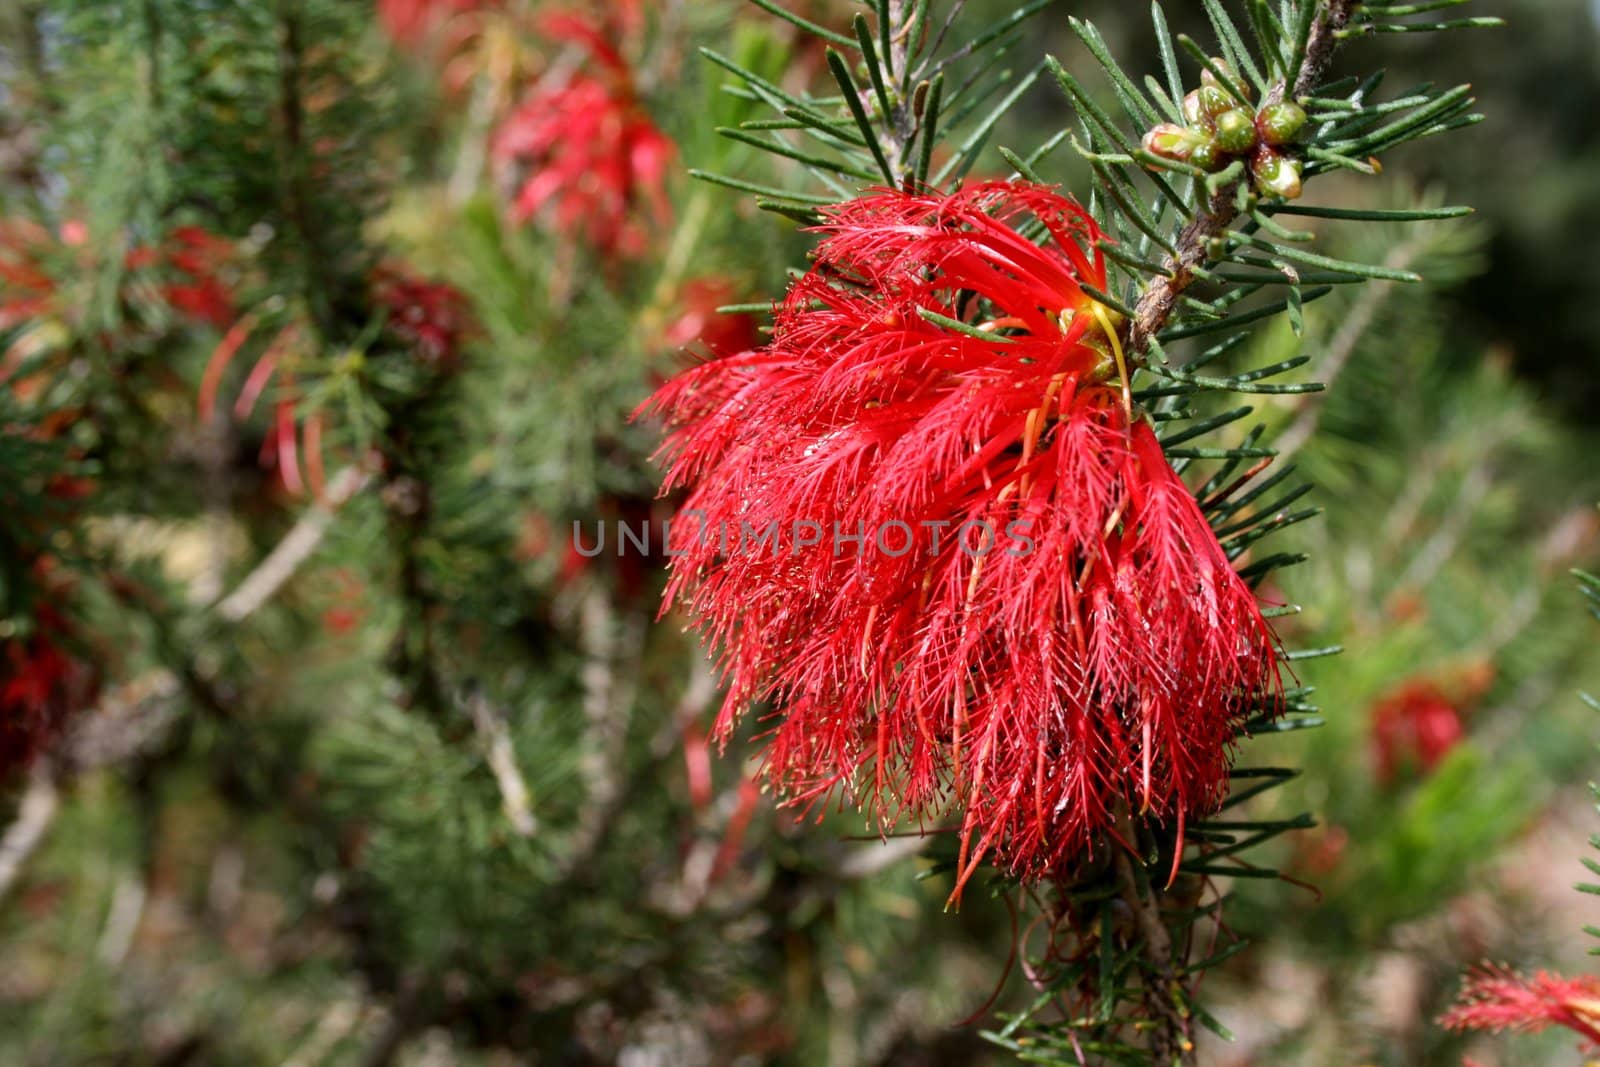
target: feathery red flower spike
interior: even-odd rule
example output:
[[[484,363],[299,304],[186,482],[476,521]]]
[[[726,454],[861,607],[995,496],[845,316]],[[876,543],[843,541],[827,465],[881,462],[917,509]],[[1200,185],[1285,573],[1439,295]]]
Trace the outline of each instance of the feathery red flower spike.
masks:
[[[1555,1024],[1579,1034],[1590,1048],[1600,1048],[1600,978],[1585,975],[1570,978],[1542,971],[1528,978],[1500,965],[1484,964],[1470,974],[1455,1004],[1440,1018],[1441,1025],[1454,1030],[1537,1032]]]
[[[768,346],[704,363],[669,382],[644,406],[666,419],[667,490],[689,488],[666,603],[682,602],[700,633],[719,645],[729,690],[718,723],[722,736],[756,702],[778,708],[766,748],[766,774],[794,802],[820,801],[842,788],[886,825],[904,813],[926,820],[952,810],[961,818],[958,893],[986,857],[1024,878],[1065,874],[1133,812],[1176,823],[1216,808],[1225,795],[1232,744],[1244,720],[1281,707],[1278,647],[1267,622],[1130,397],[1115,314],[1083,290],[1108,286],[1097,226],[1078,203],[1037,184],[989,182],[951,194],[878,191],[826,211],[814,268],[790,287]],[[1045,235],[1041,245],[1022,234],[1027,223]]]

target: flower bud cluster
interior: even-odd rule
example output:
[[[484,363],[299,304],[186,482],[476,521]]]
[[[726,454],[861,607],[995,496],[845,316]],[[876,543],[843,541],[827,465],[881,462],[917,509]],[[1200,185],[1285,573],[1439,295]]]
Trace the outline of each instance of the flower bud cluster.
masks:
[[[1249,102],[1249,90],[1222,59],[1212,61],[1221,78],[1209,68],[1202,73],[1202,86],[1184,96],[1182,107],[1186,124],[1162,123],[1147,131],[1142,146],[1154,156],[1190,164],[1212,174],[1222,170],[1235,160],[1247,160],[1252,183],[1260,195],[1294,199],[1300,195],[1302,186],[1299,162],[1285,150],[1299,136],[1307,121],[1305,109],[1291,101],[1271,102],[1258,107]]]

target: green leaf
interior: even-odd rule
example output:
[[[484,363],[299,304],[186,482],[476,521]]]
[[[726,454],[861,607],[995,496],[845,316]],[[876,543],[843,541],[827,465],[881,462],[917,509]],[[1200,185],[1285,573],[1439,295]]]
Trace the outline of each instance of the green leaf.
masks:
[[[918,186],[926,185],[931,166],[933,148],[937,141],[938,127],[944,82],[944,76],[941,72],[932,80],[923,117],[920,121],[921,143],[915,175]]]
[[[789,11],[771,0],[748,0],[753,4],[815,36],[836,45],[847,47],[854,47],[856,43],[849,37],[826,28]]]
[[[858,12],[853,20],[853,28],[868,71],[870,81],[879,104],[880,114],[886,117],[892,114],[893,109],[891,105],[886,80],[884,67],[888,61],[887,50],[881,59],[875,48],[871,31],[865,16]]]
[[[979,123],[963,141],[952,158],[935,177],[934,184],[942,188],[949,179],[961,179],[975,163],[985,143],[996,125],[1011,109],[1016,102],[1036,81],[1042,69],[1037,66],[1025,75],[1011,91]]]
[[[1275,456],[1276,452],[1270,448],[1252,447],[1224,448],[1184,447],[1167,449],[1166,453],[1169,458],[1208,459],[1230,459],[1242,457],[1259,458]]]
[[[1163,69],[1171,96],[1180,106],[1185,95],[1184,85],[1178,65],[1171,35],[1159,0],[1151,0],[1151,17]]]
[[[1196,324],[1184,323],[1162,331],[1158,338],[1164,343],[1189,337],[1227,330],[1236,330],[1257,321],[1277,315],[1288,308],[1288,300],[1283,300],[1246,311],[1233,314],[1215,321]],[[1301,303],[1307,303],[1319,299],[1332,291],[1331,287],[1324,286],[1300,292]]]
[[[1284,659],[1291,661],[1300,661],[1331,656],[1341,654],[1344,650],[1343,645],[1333,645],[1313,649],[1299,650],[1286,653]]]
[[[1291,231],[1275,221],[1260,210],[1251,210],[1248,216],[1264,229],[1280,239],[1295,242],[1307,242],[1315,239],[1315,234],[1308,231]]]
[[[1181,432],[1162,438],[1162,446],[1166,449],[1201,436],[1221,427],[1232,423],[1251,414],[1254,409],[1249,406],[1244,406],[1211,417],[1194,424]]]
[[[1246,0],[1246,9],[1259,51],[1269,65],[1268,74],[1283,75],[1281,68],[1283,48],[1284,28],[1265,0]]]
[[[1121,246],[1108,240],[1097,242],[1096,247],[1108,258],[1128,267],[1154,275],[1169,278],[1174,276],[1169,268],[1159,263],[1136,256],[1123,251]]]
[[[1144,97],[1138,88],[1115,61],[1103,37],[1092,23],[1073,17],[1068,18],[1069,25],[1107,74],[1113,89],[1129,118],[1138,126],[1152,126],[1162,121],[1162,116]]]
[[[1181,33],[1177,39],[1180,46],[1190,53],[1197,62],[1242,106],[1254,109],[1248,92],[1244,86],[1217,66],[1205,49],[1187,35]]]
[[[1082,291],[1098,302],[1111,308],[1130,319],[1136,316],[1135,310],[1127,304],[1114,296],[1092,286],[1085,282],[1080,282],[1080,287]]]
[[[1373,163],[1357,159],[1309,144],[1301,150],[1310,158],[1332,166],[1372,176],[1379,173],[1379,168]]]
[[[838,202],[832,198],[793,193],[783,190],[744,181],[696,169],[687,171],[691,177],[741,191],[758,195],[780,202],[786,201],[801,205],[827,206]]]
[[[1463,206],[1456,206],[1431,209],[1350,209],[1292,204],[1276,204],[1267,208],[1274,214],[1284,214],[1331,219],[1381,222],[1430,221],[1459,218],[1473,214],[1475,209]]]
[[[1155,103],[1165,119],[1174,123],[1181,124],[1185,121],[1181,108],[1181,102],[1172,100],[1156,79],[1150,75],[1145,75],[1143,79],[1145,88],[1150,97]]]
[[[1269,88],[1268,82],[1253,61],[1250,52],[1232,19],[1218,0],[1202,0],[1202,4],[1230,62],[1254,84],[1258,92],[1264,96]]]
[[[830,48],[825,51],[828,66],[845,97],[845,101],[855,120],[858,128],[887,182],[891,185],[896,185],[898,180],[879,143],[875,129],[862,104],[859,91],[840,53]]]
[[[1470,106],[1472,101],[1470,85],[1462,85],[1442,94],[1431,103],[1357,140],[1336,142],[1326,147],[1343,152],[1358,154],[1368,154],[1380,151],[1402,142],[1437,120]]]
[[[723,127],[716,130],[718,134],[735,141],[746,144],[801,163],[807,166],[867,180],[874,180],[876,176],[872,172],[848,162],[823,158],[802,152],[780,141],[761,138],[741,130]]]
[[[1295,262],[1375,279],[1414,283],[1421,282],[1421,276],[1413,271],[1396,269],[1383,266],[1357,263],[1323,255],[1302,249],[1276,244],[1235,232],[1231,235],[1255,247],[1269,251],[1285,259]]]
[[[855,147],[866,148],[869,143],[854,130],[853,123],[830,120],[801,108],[786,108],[783,114],[824,139],[833,138]]]
[[[773,99],[766,102],[780,101],[785,104],[800,107],[807,107],[806,102],[732,60],[709,48],[703,47],[698,50],[702,57],[738,77]]]
[[[1291,87],[1298,85],[1303,71],[1307,48],[1314,23],[1319,13],[1320,4],[1314,0],[1299,0],[1294,12],[1295,20],[1292,29],[1292,38],[1293,44],[1286,70],[1286,80]]]
[[[1030,0],[1032,1],[997,21],[973,38],[968,43],[939,62],[933,69],[933,73],[944,71],[950,66],[987,47],[1043,9],[1055,0]]]
[[[1338,39],[1349,39],[1376,34],[1422,33],[1472,29],[1498,28],[1506,25],[1505,20],[1497,17],[1476,17],[1466,19],[1432,23],[1367,23],[1346,28],[1337,32]]]
[[[1087,92],[1054,56],[1047,56],[1045,61],[1048,68],[1072,100],[1079,113],[1091,118],[1122,151],[1131,154],[1135,151],[1136,145],[1127,138],[1111,117],[1103,111]]]
[[[991,331],[986,331],[970,324],[932,311],[925,308],[918,308],[918,315],[929,322],[990,343],[1012,343],[1010,338]]]

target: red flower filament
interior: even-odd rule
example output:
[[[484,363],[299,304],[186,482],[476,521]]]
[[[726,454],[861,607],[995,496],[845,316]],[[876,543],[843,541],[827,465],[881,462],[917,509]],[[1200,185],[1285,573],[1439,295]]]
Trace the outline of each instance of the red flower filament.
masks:
[[[718,723],[723,736],[752,704],[768,700],[780,709],[766,749],[767,774],[792,801],[817,801],[843,788],[886,824],[900,815],[960,814],[962,847],[956,893],[986,856],[1027,878],[1065,872],[1134,812],[1176,822],[1215,809],[1225,794],[1232,743],[1248,717],[1281,708],[1277,644],[1256,603],[1130,398],[1114,314],[1082,289],[1107,287],[1098,227],[1078,204],[1038,185],[988,182],[951,195],[878,192],[828,211],[814,269],[792,286],[767,347],[711,361],[677,376],[648,402],[668,422],[666,490],[682,487],[705,536],[680,538],[667,600],[683,602],[699,631],[721,647],[730,689]],[[742,535],[771,527],[775,536],[758,544]],[[1018,231],[1027,224],[1046,235],[1039,245]]]

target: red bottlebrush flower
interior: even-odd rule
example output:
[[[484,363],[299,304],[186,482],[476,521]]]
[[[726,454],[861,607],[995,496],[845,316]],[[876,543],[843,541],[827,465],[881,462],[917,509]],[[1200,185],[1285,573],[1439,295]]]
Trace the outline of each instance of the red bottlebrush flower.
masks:
[[[401,343],[413,349],[424,363],[439,369],[449,369],[459,361],[461,344],[472,328],[467,299],[458,289],[445,283],[425,281],[394,267],[378,271],[374,279],[374,295],[377,303],[389,312],[388,329]]]
[[[75,325],[75,301],[68,285],[92,274],[94,253],[88,246],[87,228],[81,221],[70,219],[61,224],[58,233],[31,221],[12,219],[0,223],[0,332],[35,322],[39,329],[24,331],[5,352],[6,362],[19,361],[35,354],[38,348],[65,340]],[[122,259],[128,272],[154,271],[158,276],[149,288],[159,293],[162,302],[182,316],[223,328],[235,318],[231,289],[222,280],[223,271],[235,252],[232,243],[193,225],[174,229],[168,243],[158,247],[134,247]],[[120,295],[138,307],[131,286]]]
[[[0,331],[7,330],[51,310],[57,287],[53,277],[45,268],[44,261],[47,251],[57,241],[46,228],[25,219],[0,219],[0,281],[4,288],[4,295],[0,299]]]
[[[1344,860],[1350,843],[1350,835],[1343,827],[1336,825],[1326,825],[1296,838],[1292,867],[1311,876],[1324,876],[1336,870]]]
[[[579,15],[557,14],[541,19],[541,29],[551,38],[570,41],[586,49],[600,70],[599,76],[580,72],[553,84],[541,84],[504,120],[492,138],[491,155],[503,182],[512,189],[511,218],[520,223],[545,215],[552,230],[563,235],[583,233],[590,244],[607,257],[633,258],[645,250],[646,231],[641,215],[650,214],[659,225],[671,217],[665,189],[665,175],[677,149],[637,103],[628,67],[603,26]]]
[[[304,337],[299,323],[292,321],[280,329],[255,360],[232,405],[235,417],[248,418],[276,379],[271,424],[261,446],[261,465],[275,469],[284,489],[296,496],[308,488],[320,498],[325,487],[323,436],[325,428],[325,411],[317,410],[301,419],[296,413],[302,394],[296,383],[295,366]],[[393,341],[411,350],[425,368],[439,373],[453,368],[460,358],[460,345],[472,328],[465,297],[450,285],[422,280],[396,267],[386,267],[373,274],[371,291],[373,303],[387,314],[387,333]],[[229,367],[258,330],[258,312],[251,311],[234,322],[217,344],[203,373],[198,396],[198,415],[207,422],[215,415],[218,396]]]
[[[324,488],[324,469],[322,444],[323,417],[320,411],[305,418],[303,432],[295,416],[299,395],[291,369],[279,374],[281,363],[292,363],[295,350],[301,341],[299,325],[293,321],[278,332],[253,365],[235,400],[233,411],[237,418],[249,417],[275,377],[279,378],[272,422],[262,444],[260,460],[264,467],[275,468],[284,488],[292,495],[304,493],[306,480],[302,478],[300,458],[303,447],[306,458],[306,475],[314,494],[320,497]],[[198,397],[198,415],[202,421],[210,421],[215,415],[217,397],[227,369],[255,331],[258,321],[255,311],[243,316],[229,328],[213,351],[202,376]]]
[[[927,818],[953,805],[962,818],[958,890],[986,855],[1027,877],[1066,871],[1131,811],[1177,822],[1215,809],[1225,794],[1232,741],[1249,716],[1281,708],[1277,644],[1254,599],[1129,397],[1114,314],[1083,291],[1107,286],[1098,228],[1078,204],[1036,184],[990,182],[951,195],[879,192],[829,210],[814,269],[791,287],[766,348],[710,361],[675,378],[646,403],[668,422],[666,490],[690,488],[678,535],[668,600],[682,600],[700,631],[721,646],[730,689],[718,723],[724,734],[751,704],[770,700],[781,708],[766,751],[766,772],[793,800],[817,800],[842,787],[886,822],[903,811]],[[1043,227],[1047,243],[1036,244],[1017,230],[1023,220]]]
[[[0,782],[30,762],[60,729],[67,717],[93,700],[94,685],[92,671],[68,653],[62,645],[69,629],[63,618],[50,606],[37,607],[31,634],[0,641]]]
[[[1436,684],[1428,681],[1412,681],[1389,697],[1376,703],[1372,708],[1371,746],[1378,779],[1385,783],[1392,783],[1404,768],[1412,766],[1424,774],[1433,770],[1463,737],[1465,731],[1461,711]]]
[[[737,302],[737,291],[730,281],[713,277],[693,280],[685,284],[679,298],[680,314],[669,326],[664,335],[665,344],[675,350],[696,344],[714,356],[731,355],[754,348],[760,342],[757,316],[742,313],[722,314],[716,308]]]
[[[380,22],[390,38],[403,47],[417,48],[423,45],[440,30],[451,17],[485,6],[484,0],[378,0],[377,13]]]
[[[368,616],[366,586],[356,573],[347,568],[336,568],[327,572],[322,583],[327,593],[327,602],[322,612],[321,619],[324,630],[330,637],[343,637],[355,632]]]
[[[182,226],[173,231],[165,257],[167,262],[180,279],[163,286],[164,299],[178,312],[221,329],[226,329],[237,317],[231,289],[220,279],[221,272],[234,253],[233,243],[195,226]]]
[[[1533,1033],[1553,1025],[1565,1027],[1581,1035],[1589,1045],[1600,1049],[1600,978],[1589,976],[1568,978],[1542,971],[1529,979],[1503,966],[1485,964],[1469,973],[1455,1004],[1439,1021],[1446,1029]]]

